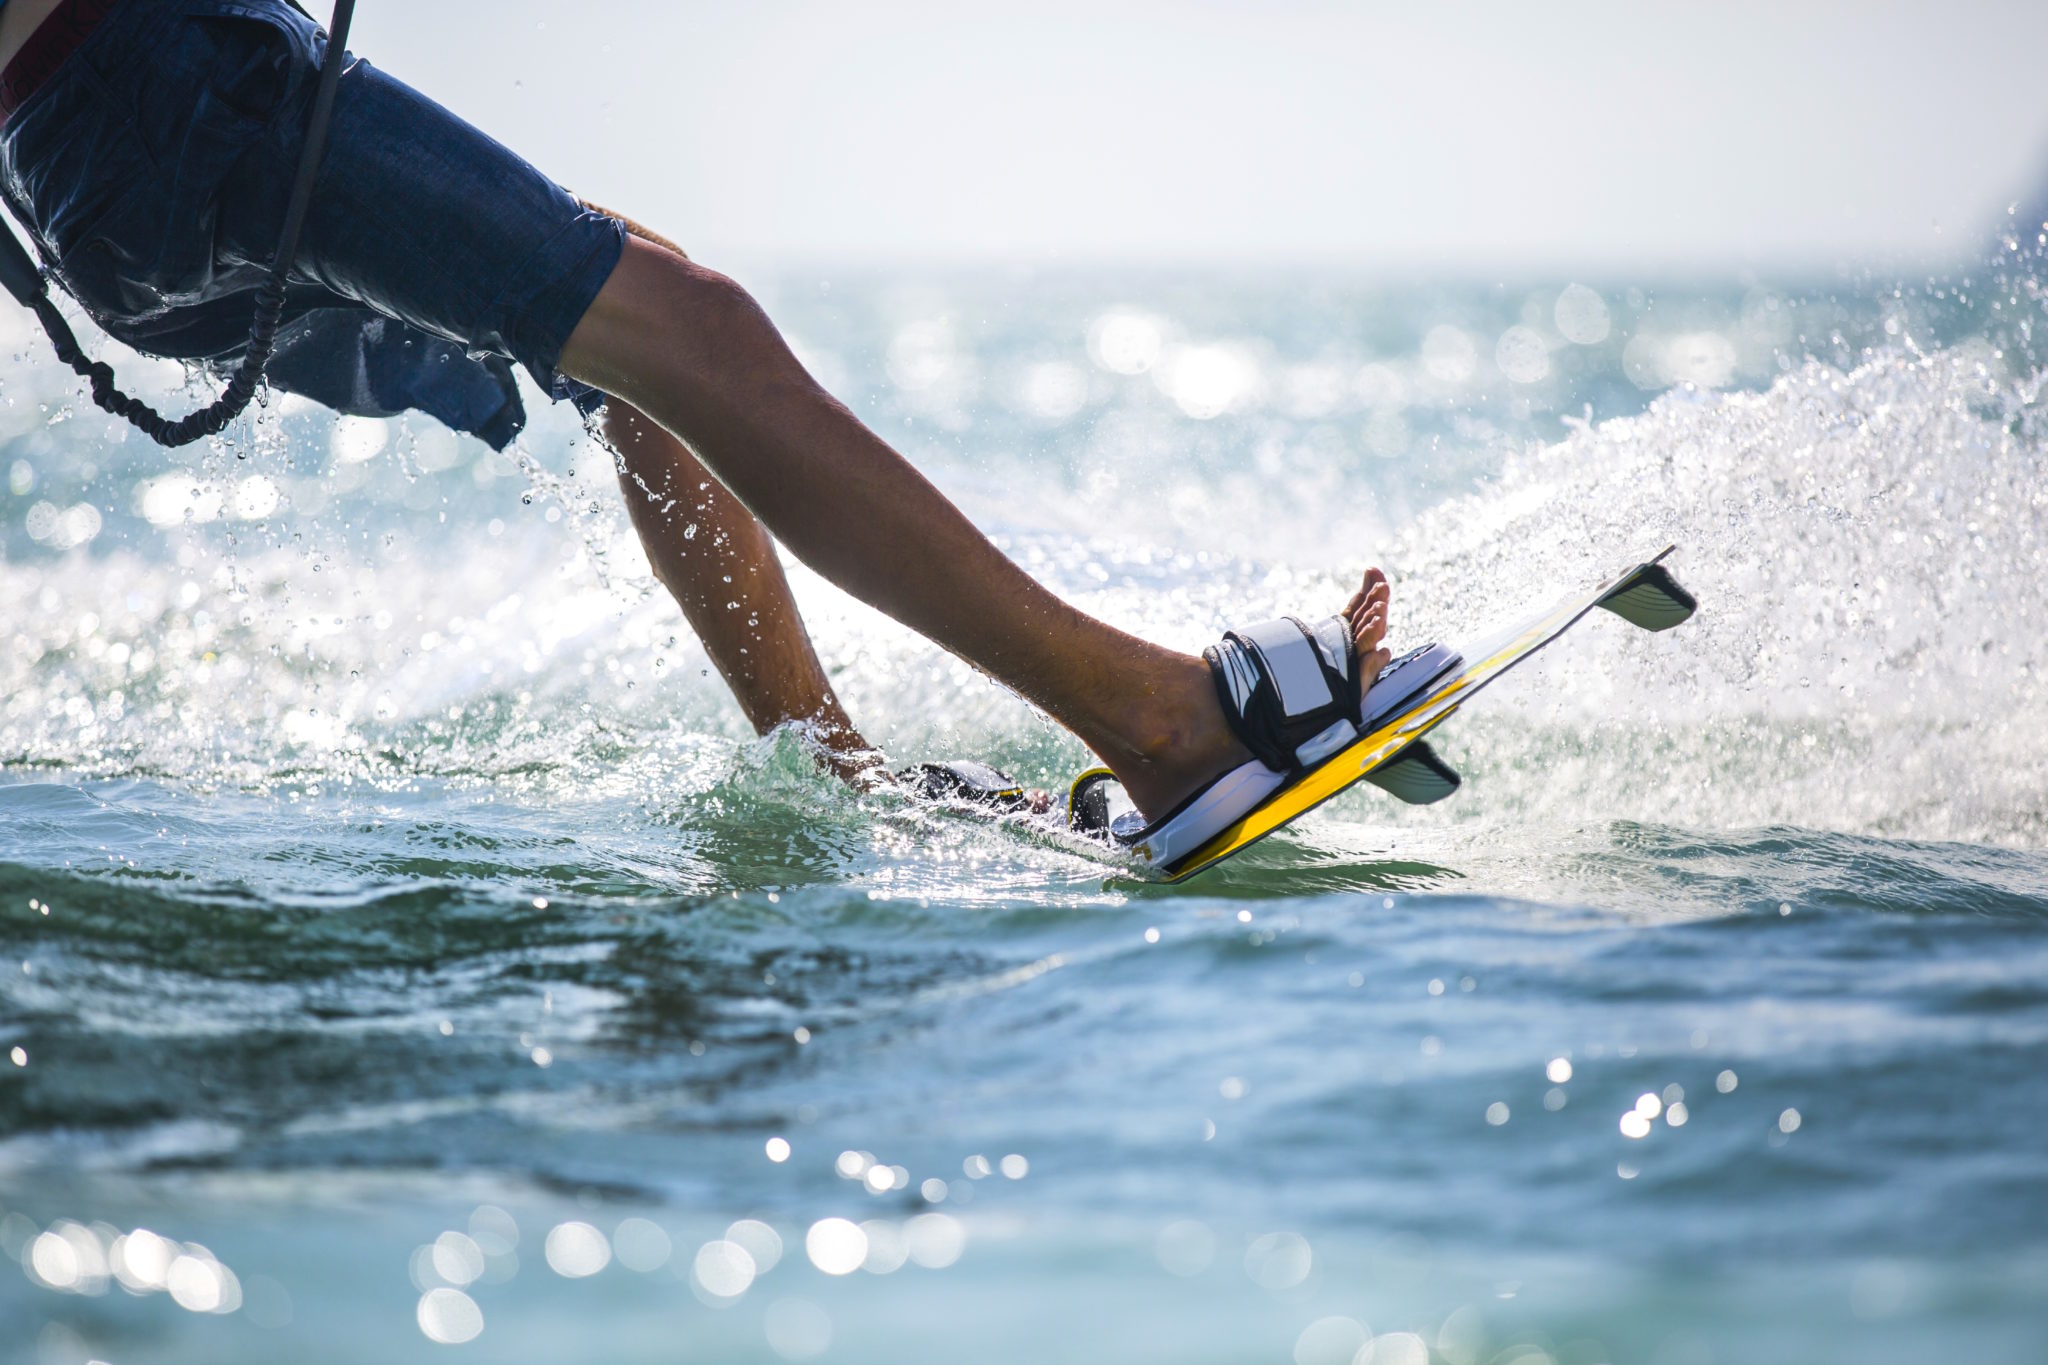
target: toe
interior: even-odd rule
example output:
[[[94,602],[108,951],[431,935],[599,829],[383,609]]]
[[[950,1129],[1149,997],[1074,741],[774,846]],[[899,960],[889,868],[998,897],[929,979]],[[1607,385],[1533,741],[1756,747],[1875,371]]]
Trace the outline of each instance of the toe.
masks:
[[[1345,614],[1356,625],[1364,614],[1376,605],[1384,609],[1390,600],[1390,587],[1384,575],[1376,568],[1366,574],[1363,584],[1346,605]]]
[[[1367,688],[1391,659],[1391,652],[1381,646],[1387,630],[1391,593],[1390,585],[1383,571],[1376,567],[1367,570],[1358,589],[1347,602],[1342,613],[1350,625],[1360,662],[1360,684]]]
[[[1361,652],[1376,648],[1385,636],[1388,628],[1389,605],[1383,587],[1371,595],[1350,618],[1354,638]]]
[[[1391,593],[1389,584],[1382,570],[1374,568],[1367,571],[1359,590],[1347,606],[1345,614],[1352,627],[1355,645],[1360,659],[1359,677],[1361,688],[1369,687],[1378,674],[1391,661],[1391,652],[1381,646],[1387,632]]]
[[[1342,612],[1347,618],[1355,618],[1360,609],[1366,605],[1374,593],[1385,589],[1387,581],[1383,572],[1375,566],[1365,572],[1361,585],[1348,600]]]

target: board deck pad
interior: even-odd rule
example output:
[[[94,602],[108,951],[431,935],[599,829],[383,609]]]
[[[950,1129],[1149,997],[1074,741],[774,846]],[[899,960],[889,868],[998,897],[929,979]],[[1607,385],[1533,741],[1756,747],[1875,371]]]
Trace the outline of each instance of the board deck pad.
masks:
[[[1462,666],[1445,674],[1330,759],[1281,787],[1261,804],[1184,857],[1169,865],[1150,864],[1142,842],[1129,850],[1168,882],[1184,881],[1235,854],[1365,779],[1403,800],[1420,804],[1450,796],[1461,780],[1422,740],[1488,684],[1562,634],[1596,608],[1603,608],[1644,629],[1659,632],[1688,620],[1698,604],[1660,563],[1674,547],[1669,548],[1588,591],[1566,597],[1546,609],[1462,647]]]

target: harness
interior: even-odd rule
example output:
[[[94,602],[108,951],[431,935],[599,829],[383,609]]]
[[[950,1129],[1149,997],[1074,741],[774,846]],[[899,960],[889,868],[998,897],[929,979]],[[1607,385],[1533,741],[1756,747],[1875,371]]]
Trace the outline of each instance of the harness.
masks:
[[[110,365],[88,359],[50,294],[47,275],[11,232],[0,231],[0,284],[39,319],[60,360],[89,382],[93,400],[102,410],[124,419],[164,447],[178,447],[218,433],[245,410],[254,395],[272,351],[315,180],[325,148],[355,0],[336,0],[329,38],[284,224],[268,276],[259,288],[246,353],[221,395],[207,406],[174,421],[118,389]]]

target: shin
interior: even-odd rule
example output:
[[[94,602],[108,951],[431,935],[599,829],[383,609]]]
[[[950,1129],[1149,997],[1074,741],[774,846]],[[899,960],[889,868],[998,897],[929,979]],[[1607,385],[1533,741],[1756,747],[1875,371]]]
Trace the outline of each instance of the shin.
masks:
[[[794,720],[811,724],[840,775],[851,777],[880,760],[856,729],[832,689],[802,621],[772,540],[764,527],[674,437],[629,404],[613,398],[602,412],[602,435],[616,455],[623,498],[656,577],[670,591],[757,733]]]

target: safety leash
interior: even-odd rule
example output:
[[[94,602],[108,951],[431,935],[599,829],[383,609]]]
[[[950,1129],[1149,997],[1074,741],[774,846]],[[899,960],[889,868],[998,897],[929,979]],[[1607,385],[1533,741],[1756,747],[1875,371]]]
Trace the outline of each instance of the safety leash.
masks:
[[[93,401],[107,412],[124,419],[164,447],[178,447],[219,432],[244,411],[254,395],[272,351],[316,176],[323,157],[355,0],[336,0],[327,48],[286,217],[269,275],[259,288],[247,351],[223,393],[211,404],[174,422],[116,387],[111,366],[87,358],[49,292],[47,275],[10,232],[0,231],[0,284],[39,318],[60,359],[90,384]]]

